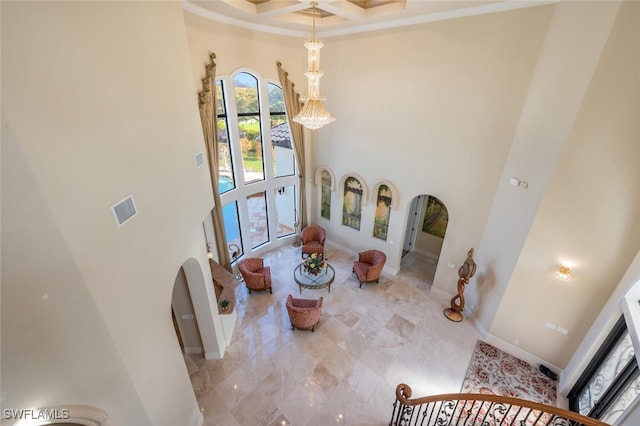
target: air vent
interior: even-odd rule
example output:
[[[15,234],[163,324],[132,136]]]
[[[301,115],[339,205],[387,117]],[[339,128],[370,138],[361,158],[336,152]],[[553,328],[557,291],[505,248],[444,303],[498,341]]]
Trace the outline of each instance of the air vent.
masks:
[[[122,200],[111,207],[118,226],[121,227],[138,213],[137,212],[134,202],[133,197],[130,195]]]
[[[195,157],[197,167],[201,167],[204,163],[203,153],[202,152],[198,152]]]

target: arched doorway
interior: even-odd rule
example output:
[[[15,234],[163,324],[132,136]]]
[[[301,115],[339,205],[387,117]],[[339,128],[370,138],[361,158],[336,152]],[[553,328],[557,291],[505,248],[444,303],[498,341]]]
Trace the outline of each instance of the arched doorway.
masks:
[[[225,348],[221,323],[217,313],[217,306],[212,281],[207,285],[199,262],[193,258],[189,258],[182,265],[177,272],[172,294],[171,309],[178,341],[184,354],[203,354],[205,359],[217,359],[221,358]]]
[[[448,224],[448,210],[442,201],[435,197],[427,194],[422,194],[413,199],[408,210],[407,226],[405,230],[402,255],[401,269],[404,273],[424,281],[429,285],[433,284],[434,279]]]
[[[171,304],[172,317],[174,326],[182,352],[186,355],[195,354],[202,354],[204,351],[190,291],[189,291],[187,279],[183,267],[180,267],[174,283]]]

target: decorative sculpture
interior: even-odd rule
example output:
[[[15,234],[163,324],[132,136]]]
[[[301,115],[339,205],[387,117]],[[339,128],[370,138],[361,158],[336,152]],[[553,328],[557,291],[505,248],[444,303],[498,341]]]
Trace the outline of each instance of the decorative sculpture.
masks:
[[[463,317],[461,313],[465,304],[463,292],[464,293],[465,285],[469,283],[470,278],[474,276],[476,269],[476,264],[473,259],[474,249],[472,248],[467,252],[467,257],[463,265],[460,267],[458,272],[459,278],[457,285],[458,294],[451,299],[451,308],[444,309],[444,315],[450,320],[456,322],[462,321]]]
[[[240,252],[240,248],[237,244],[233,243],[228,246],[230,252],[230,256],[232,263],[232,272],[237,280],[242,281],[244,280],[242,275],[238,269],[238,262],[236,262],[239,256]]]

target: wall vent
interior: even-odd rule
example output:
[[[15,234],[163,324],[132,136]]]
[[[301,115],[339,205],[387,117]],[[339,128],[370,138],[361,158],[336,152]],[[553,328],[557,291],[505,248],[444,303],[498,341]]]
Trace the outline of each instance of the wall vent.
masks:
[[[202,152],[198,152],[195,157],[197,167],[201,167],[204,163],[204,159],[203,154]]]
[[[121,227],[132,218],[137,214],[137,211],[132,195],[128,196],[111,207],[118,227]]]

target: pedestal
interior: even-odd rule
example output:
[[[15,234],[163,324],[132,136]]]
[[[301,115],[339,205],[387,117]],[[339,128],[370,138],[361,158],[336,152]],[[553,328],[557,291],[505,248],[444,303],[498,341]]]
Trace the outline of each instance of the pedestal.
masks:
[[[461,313],[450,308],[446,308],[443,312],[444,312],[445,317],[450,320],[456,322],[461,322],[463,318],[463,316]]]

